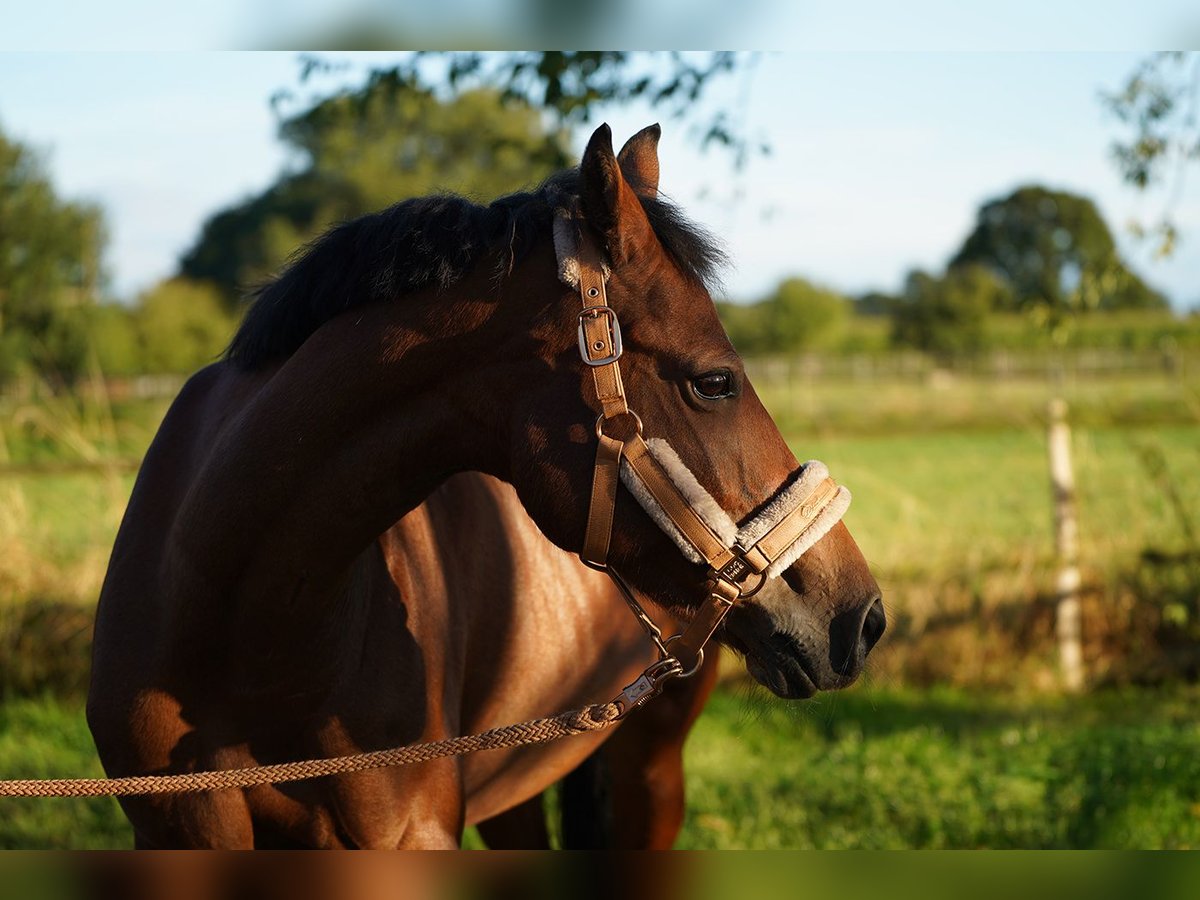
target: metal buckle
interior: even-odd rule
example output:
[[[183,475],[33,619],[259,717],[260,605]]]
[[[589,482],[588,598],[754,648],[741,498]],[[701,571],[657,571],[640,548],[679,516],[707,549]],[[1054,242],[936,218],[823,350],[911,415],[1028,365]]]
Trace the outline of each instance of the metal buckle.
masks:
[[[598,367],[614,363],[621,357],[623,350],[622,336],[618,318],[614,310],[607,306],[590,306],[581,311],[578,318],[577,332],[578,342],[581,357],[586,364],[593,367]],[[599,359],[594,359],[588,354],[592,349],[588,343],[584,322],[585,318],[594,319],[602,315],[607,318],[608,328],[612,350],[611,354]],[[596,351],[603,350],[604,346],[598,346]]]

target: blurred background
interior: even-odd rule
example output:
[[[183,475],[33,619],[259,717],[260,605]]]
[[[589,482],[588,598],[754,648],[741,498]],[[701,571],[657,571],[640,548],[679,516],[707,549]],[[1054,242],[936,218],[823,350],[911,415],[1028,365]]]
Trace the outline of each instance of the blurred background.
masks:
[[[450,189],[485,202],[575,163],[594,125],[608,120],[618,140],[662,120],[662,190],[725,241],[733,262],[716,300],[758,390],[800,459],[821,458],[856,495],[847,520],[883,587],[891,624],[862,685],[799,705],[773,700],[746,682],[736,659],[690,741],[686,848],[1200,846],[1200,337],[1200,52],[1068,53],[341,51],[342,36],[323,52],[0,53],[0,776],[41,777],[100,774],[83,718],[92,611],[139,460],[184,378],[219,355],[244,311],[247,293],[328,225],[415,195]],[[131,839],[112,801],[5,801],[0,847],[127,846]],[[256,35],[256,46],[292,46],[290,37]]]

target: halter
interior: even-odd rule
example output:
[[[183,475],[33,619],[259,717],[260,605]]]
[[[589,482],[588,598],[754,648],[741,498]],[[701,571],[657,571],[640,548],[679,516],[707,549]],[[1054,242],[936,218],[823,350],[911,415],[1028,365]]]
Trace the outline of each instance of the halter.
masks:
[[[607,272],[594,239],[566,209],[556,214],[554,234],[561,281],[578,288],[584,306],[578,317],[579,354],[591,374],[600,413],[596,421],[597,448],[584,544],[579,558],[590,567],[608,573],[661,655],[617,700],[623,714],[661,692],[669,678],[690,676],[702,666],[705,646],[736,601],[754,595],[823,537],[843,516],[850,502],[849,491],[837,485],[820,462],[811,460],[790,476],[755,516],[738,527],[687,468],[664,439],[644,439],[641,419],[627,404],[619,363],[623,350],[619,318],[607,302],[605,283]],[[666,639],[636,599],[626,582],[607,560],[618,488],[622,483],[690,561],[707,566],[707,598],[683,632]]]

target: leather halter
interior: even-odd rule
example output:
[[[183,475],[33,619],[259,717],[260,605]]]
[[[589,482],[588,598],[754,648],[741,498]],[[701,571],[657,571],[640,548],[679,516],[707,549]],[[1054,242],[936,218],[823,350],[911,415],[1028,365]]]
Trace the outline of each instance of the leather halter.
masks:
[[[825,477],[781,515],[750,546],[727,546],[684,495],[643,438],[641,419],[628,407],[619,364],[623,348],[618,315],[607,303],[604,268],[598,247],[584,225],[577,232],[578,286],[583,305],[577,321],[580,356],[590,371],[600,412],[595,427],[598,442],[584,544],[579,557],[586,565],[608,573],[659,650],[661,658],[622,693],[623,713],[660,692],[669,678],[691,676],[703,662],[704,647],[735,603],[758,592],[768,578],[768,568],[798,542],[841,490],[831,478]],[[659,507],[708,568],[708,597],[682,633],[665,641],[617,571],[607,562],[622,462],[631,467]]]

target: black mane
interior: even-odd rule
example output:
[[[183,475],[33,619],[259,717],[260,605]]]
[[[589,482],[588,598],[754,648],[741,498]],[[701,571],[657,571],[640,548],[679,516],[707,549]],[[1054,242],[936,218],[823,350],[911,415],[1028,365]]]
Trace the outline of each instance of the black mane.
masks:
[[[568,170],[550,178],[536,190],[509,195],[484,206],[450,194],[404,200],[384,210],[336,226],[297,253],[282,274],[256,291],[253,302],[224,356],[247,370],[290,356],[320,326],[342,312],[355,307],[395,299],[431,285],[446,288],[465,275],[491,247],[505,246],[505,270],[519,263],[540,234],[549,233],[555,209],[573,204],[578,196],[578,170]],[[662,245],[682,270],[703,283],[710,283],[726,259],[720,245],[711,235],[688,221],[677,207],[665,200],[642,198],[642,205]]]

